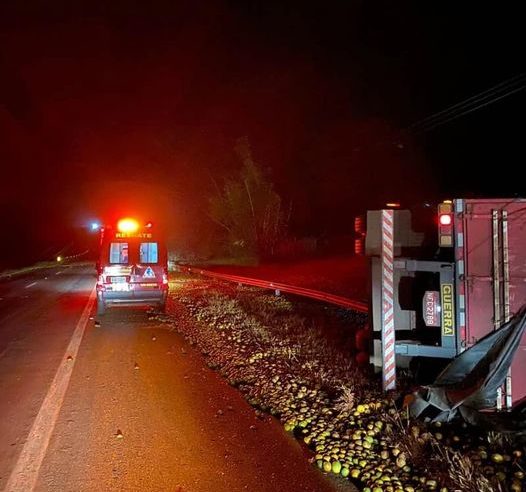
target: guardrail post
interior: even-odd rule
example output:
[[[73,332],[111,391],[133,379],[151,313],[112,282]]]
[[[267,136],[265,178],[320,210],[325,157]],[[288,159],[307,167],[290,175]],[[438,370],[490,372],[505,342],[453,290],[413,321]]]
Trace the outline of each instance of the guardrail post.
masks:
[[[384,391],[392,390],[396,388],[396,366],[395,343],[394,314],[393,286],[394,256],[394,215],[393,210],[382,210],[382,284],[381,288],[382,304],[381,330],[382,340],[382,365],[383,387]]]

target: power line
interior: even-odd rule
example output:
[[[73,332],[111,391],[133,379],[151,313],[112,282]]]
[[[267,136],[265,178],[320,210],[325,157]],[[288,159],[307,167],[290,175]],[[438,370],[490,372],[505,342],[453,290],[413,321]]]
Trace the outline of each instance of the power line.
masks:
[[[526,81],[526,74],[523,73],[518,75],[499,84],[476,95],[466,99],[447,108],[422,119],[414,123],[407,128],[411,130],[418,127],[433,123],[437,119],[447,117],[452,113],[458,112],[463,110],[470,106],[473,106],[477,104],[509,89],[511,89],[518,84]]]
[[[521,73],[486,90],[476,95],[466,99],[447,108],[424,118],[416,122],[408,127],[411,128],[427,122],[427,121],[439,116],[450,112],[467,104],[472,104],[478,102],[479,99],[484,99],[505,88],[509,85],[514,85],[526,78],[526,73]]]
[[[489,89],[453,105],[445,109],[420,120],[410,125],[407,129],[412,132],[419,133],[434,128],[443,121],[444,123],[475,110],[488,105],[523,89],[526,85],[523,85],[517,88],[517,85],[526,82],[526,74],[522,73],[496,85]]]
[[[484,103],[455,114],[446,119],[439,119],[435,122],[418,130],[414,130],[413,133],[417,134],[426,132],[434,129],[458,118],[465,115],[482,108],[494,103],[502,99],[518,92],[526,88],[526,84],[521,86],[498,97],[496,97]]]
[[[401,137],[408,132],[416,135],[427,132],[465,115],[490,105],[498,101],[514,94],[526,88],[526,73],[521,73],[494,86],[482,92],[457,103],[445,109],[430,115],[410,125],[404,130],[398,131],[398,137]],[[367,146],[392,145],[396,145],[402,148],[399,138],[387,141],[377,141]],[[363,146],[359,146],[352,150],[358,151]],[[518,87],[515,87],[519,84],[523,84]]]

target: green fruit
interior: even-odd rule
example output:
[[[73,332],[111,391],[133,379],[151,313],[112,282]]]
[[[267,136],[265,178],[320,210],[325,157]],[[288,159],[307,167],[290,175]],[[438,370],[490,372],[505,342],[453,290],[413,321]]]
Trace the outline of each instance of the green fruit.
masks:
[[[428,488],[433,490],[437,488],[438,484],[436,480],[427,480],[426,483],[426,485]]]
[[[396,465],[400,468],[404,468],[406,465],[406,460],[404,455],[403,453],[399,455],[396,460]]]
[[[522,492],[522,484],[521,486],[520,482],[516,482],[514,481],[511,485],[510,490],[513,492]]]
[[[504,461],[504,457],[500,454],[498,453],[496,453],[491,455],[491,460],[495,463],[501,463]]]
[[[324,461],[323,464],[323,471],[327,472],[327,473],[331,471],[332,469],[331,463],[327,461]]]
[[[348,477],[349,475],[349,468],[345,467],[342,467],[341,471],[340,473],[342,477]]]
[[[341,470],[341,463],[338,461],[334,461],[332,464],[332,472],[336,474],[340,474]]]

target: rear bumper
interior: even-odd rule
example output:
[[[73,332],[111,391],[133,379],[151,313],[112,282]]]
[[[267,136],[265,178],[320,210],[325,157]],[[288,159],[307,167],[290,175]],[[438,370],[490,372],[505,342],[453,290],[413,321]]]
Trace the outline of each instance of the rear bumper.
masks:
[[[97,297],[99,302],[103,302],[106,306],[117,305],[127,306],[136,305],[144,305],[146,306],[164,304],[166,301],[168,291],[164,288],[163,290],[141,291],[114,292],[106,291],[97,291]]]

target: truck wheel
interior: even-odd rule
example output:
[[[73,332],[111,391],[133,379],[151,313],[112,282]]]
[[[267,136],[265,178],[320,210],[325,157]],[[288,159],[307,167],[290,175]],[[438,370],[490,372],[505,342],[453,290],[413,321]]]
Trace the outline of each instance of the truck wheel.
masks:
[[[104,301],[100,299],[97,299],[97,316],[102,316],[105,314],[106,308]]]

